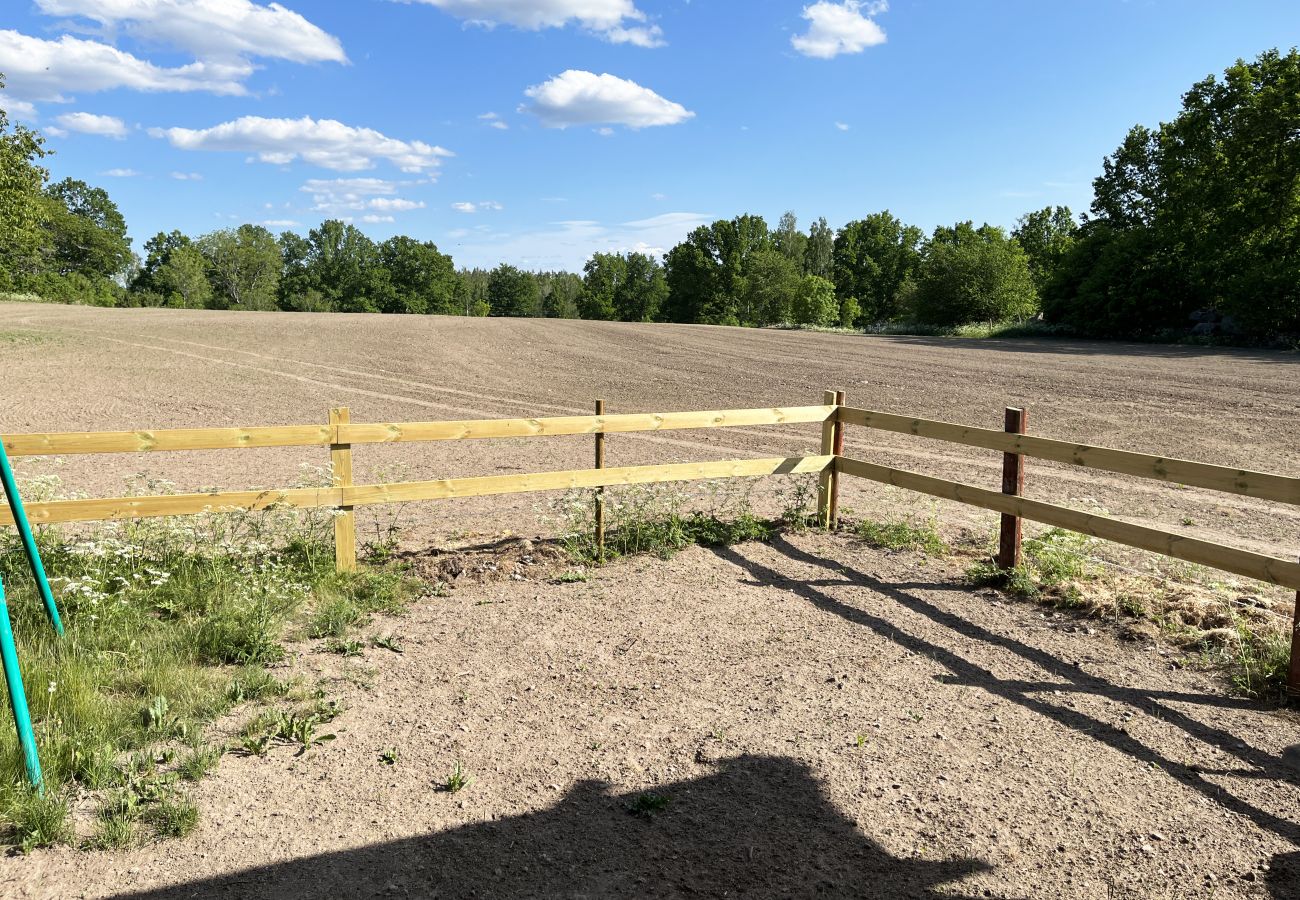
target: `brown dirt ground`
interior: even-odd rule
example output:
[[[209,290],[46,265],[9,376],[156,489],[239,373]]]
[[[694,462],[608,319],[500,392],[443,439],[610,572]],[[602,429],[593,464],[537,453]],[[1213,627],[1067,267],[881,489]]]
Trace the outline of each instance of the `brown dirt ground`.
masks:
[[[1105,628],[962,589],[956,563],[880,553],[842,537],[807,534],[760,545],[619,562],[584,583],[552,584],[548,559],[515,578],[452,576],[458,587],[375,629],[400,634],[406,653],[374,649],[352,662],[299,646],[295,669],[329,678],[350,709],[334,723],[340,739],[299,759],[280,749],[265,759],[227,756],[197,791],[205,817],[191,838],[118,854],[58,850],[0,860],[0,896],[308,897],[907,896],[1080,897],[1300,897],[1300,723],[1233,698],[1210,676],[1185,670],[1168,647],[1117,642]],[[322,421],[328,405],[351,405],[354,422],[579,413],[602,394],[615,412],[817,403],[823,387],[847,388],[851,403],[995,427],[1003,405],[1027,405],[1039,434],[1300,475],[1300,386],[1295,355],[1064,342],[972,342],[589,323],[108,310],[0,304],[0,332],[41,338],[0,343],[4,432]],[[1030,495],[1213,535],[1289,556],[1300,514],[1274,505],[1031,462]],[[291,450],[68,459],[57,469],[69,489],[118,494],[124,475],[143,470],[189,487],[285,485],[313,454]],[[360,477],[396,467],[408,478],[568,468],[589,464],[589,437],[358,449]],[[610,464],[804,453],[816,447],[815,428],[735,429],[610,438]],[[537,497],[420,505],[407,511],[412,551],[538,531]],[[997,484],[996,455],[851,429],[849,452],[947,477]],[[864,514],[935,513],[946,526],[990,524],[983,514],[849,481],[843,501]],[[625,808],[648,789],[671,799],[662,812],[639,818]],[[456,796],[437,790],[458,758],[476,781]]]

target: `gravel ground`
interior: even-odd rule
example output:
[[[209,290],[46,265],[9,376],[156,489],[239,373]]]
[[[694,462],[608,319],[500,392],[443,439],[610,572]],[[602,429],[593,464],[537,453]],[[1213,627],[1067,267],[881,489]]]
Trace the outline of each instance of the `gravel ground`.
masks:
[[[121,854],[56,849],[0,861],[0,896],[20,898],[101,897],[776,897],[781,896],[1177,898],[1295,897],[1300,881],[1300,719],[1231,698],[1209,675],[1188,670],[1163,646],[1121,642],[1106,627],[964,590],[953,563],[872,550],[848,538],[811,533],[713,551],[695,548],[667,561],[634,558],[603,568],[586,583],[556,584],[542,574],[492,583],[467,583],[375,628],[399,634],[405,653],[374,649],[353,661],[299,646],[293,669],[326,680],[348,709],[332,726],[339,739],[300,758],[281,748],[264,758],[228,756],[197,791],[204,818],[190,837]],[[474,779],[458,794],[440,788],[458,760]],[[668,800],[661,809],[633,812],[647,792]]]

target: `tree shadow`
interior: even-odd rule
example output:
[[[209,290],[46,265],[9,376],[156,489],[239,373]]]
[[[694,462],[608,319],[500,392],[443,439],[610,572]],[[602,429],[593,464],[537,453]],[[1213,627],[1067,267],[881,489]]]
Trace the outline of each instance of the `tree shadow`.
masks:
[[[1191,345],[1079,339],[1059,337],[991,338],[970,338],[905,335],[878,335],[880,339],[896,343],[921,347],[955,350],[969,349],[1019,353],[1034,353],[1060,355],[1125,357],[1182,360],[1195,360],[1210,357],[1225,357],[1275,363],[1300,363],[1300,354],[1292,350],[1247,347]]]
[[[807,765],[786,758],[745,755],[722,761],[716,774],[655,787],[653,802],[640,793],[614,795],[605,782],[579,782],[553,808],[412,838],[304,858],[161,889],[116,895],[137,900],[234,897],[314,898],[319,897],[446,897],[531,898],[788,896],[952,898],[952,882],[991,867],[980,860],[933,861],[895,858],[866,837],[831,804]]]
[[[1142,763],[1155,766],[1218,805],[1299,846],[1300,825],[1254,805],[1205,777],[1217,774],[1246,775],[1281,782],[1300,783],[1290,750],[1277,757],[1249,746],[1237,735],[1200,721],[1167,704],[1171,701],[1220,706],[1255,706],[1247,702],[1222,697],[1131,688],[1113,684],[1047,652],[1006,635],[997,634],[937,606],[910,590],[953,590],[957,585],[938,583],[890,584],[795,546],[782,534],[768,545],[792,560],[829,571],[833,578],[796,581],[730,547],[714,548],[715,554],[748,572],[757,583],[782,585],[823,610],[863,626],[913,652],[925,656],[947,669],[945,683],[976,687],[1039,714],[1077,732],[1081,739],[1100,742]],[[1074,709],[1050,701],[1053,692],[1094,694],[1134,707],[1241,761],[1241,771],[1210,772],[1164,755],[1142,743],[1123,729]],[[908,632],[886,618],[841,602],[820,588],[848,585],[866,588],[966,638],[996,646],[1052,674],[1056,680],[1004,679],[946,647]],[[1294,871],[1300,864],[1293,853],[1274,858],[1283,871]],[[1274,891],[1275,897],[1294,897],[1300,894]],[[1284,879],[1288,890],[1296,891],[1290,879]]]

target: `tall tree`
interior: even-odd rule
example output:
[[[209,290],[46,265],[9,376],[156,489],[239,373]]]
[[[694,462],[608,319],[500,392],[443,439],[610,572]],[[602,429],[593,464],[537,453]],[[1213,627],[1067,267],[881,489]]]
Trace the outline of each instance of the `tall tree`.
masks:
[[[216,231],[200,238],[195,244],[206,258],[213,287],[212,304],[218,308],[236,308],[250,310],[274,310],[282,264],[280,249],[275,236],[261,226],[246,224],[237,228]]]
[[[663,308],[663,317],[672,321],[699,322],[714,324],[749,324],[753,310],[749,292],[748,278],[751,260],[757,251],[771,247],[771,238],[765,221],[759,216],[747,214],[728,220],[718,220],[711,225],[698,227],[683,242],[672,249],[666,257],[666,276],[671,295]]]
[[[487,286],[487,298],[492,316],[532,317],[540,316],[542,312],[540,290],[536,279],[529,273],[507,264],[503,264],[491,271]]]
[[[919,322],[943,326],[1025,319],[1037,312],[1037,296],[1025,251],[1001,229],[987,224],[976,229],[970,221],[950,227],[938,227],[924,249],[922,261],[917,270],[911,312]]]
[[[36,274],[40,266],[40,252],[47,240],[44,224],[48,208],[41,191],[49,174],[39,163],[47,154],[40,134],[21,125],[11,125],[6,111],[0,107],[0,290],[20,287]],[[4,86],[4,79],[0,74],[0,91]]]
[[[213,294],[207,271],[207,260],[198,248],[188,242],[173,249],[152,274],[151,282],[155,291],[163,298],[166,305],[195,309],[202,309],[209,305]]]
[[[68,178],[46,188],[45,194],[49,207],[45,224],[50,234],[50,257],[46,265],[61,275],[77,273],[90,278],[110,279],[123,273],[131,259],[130,242],[124,217],[104,189],[90,186],[84,181]]]
[[[1060,268],[1062,261],[1071,249],[1078,231],[1078,226],[1069,208],[1064,206],[1048,206],[1043,209],[1027,213],[1020,218],[1011,234],[1026,252],[1036,287],[1041,293]]]
[[[920,262],[920,244],[924,236],[918,227],[906,225],[886,210],[846,224],[836,235],[834,242],[834,281],[840,298],[854,297],[858,301],[861,323],[881,322],[895,318],[898,312],[896,300],[899,289]]]
[[[629,253],[626,257],[624,282],[616,296],[615,305],[620,320],[630,322],[649,322],[655,320],[667,296],[668,289],[663,266],[651,255],[640,253]]]
[[[422,242],[406,236],[395,236],[379,244],[375,256],[375,263],[387,274],[383,281],[387,288],[377,300],[381,312],[429,313],[450,314],[456,311],[455,290],[455,269],[451,257],[440,252],[434,242]]]
[[[787,211],[782,216],[776,228],[772,234],[772,243],[776,250],[797,266],[802,274],[804,268],[805,258],[809,238],[798,229],[797,217],[793,211]]]
[[[825,218],[821,217],[811,226],[805,250],[804,262],[804,271],[808,274],[815,275],[829,280],[834,276],[834,232],[828,225]]]
[[[584,265],[583,291],[578,305],[583,319],[602,321],[611,321],[619,318],[618,300],[619,292],[627,278],[627,259],[619,254],[597,252]]]

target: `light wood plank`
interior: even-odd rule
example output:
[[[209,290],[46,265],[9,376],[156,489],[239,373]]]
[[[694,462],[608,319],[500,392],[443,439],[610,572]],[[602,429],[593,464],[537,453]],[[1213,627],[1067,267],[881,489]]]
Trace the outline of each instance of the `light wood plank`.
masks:
[[[333,518],[337,572],[352,572],[357,570],[357,546],[355,514],[351,506],[342,506]],[[353,464],[351,444],[332,444],[330,449],[332,484],[336,489],[353,485]],[[337,426],[347,424],[350,419],[350,410],[346,406],[329,410],[329,421],[333,431],[337,431]]]
[[[1075,443],[1029,435],[1016,435],[994,430],[854,408],[844,408],[839,415],[844,423],[939,440],[1123,474],[1156,479],[1300,506],[1300,478]]]
[[[65,455],[303,446],[323,446],[331,443],[332,431],[327,425],[312,426],[270,426],[266,427],[174,429],[109,432],[79,432],[3,435],[3,443],[10,456]]]
[[[481,496],[621,485],[821,472],[834,463],[832,456],[776,458],[576,470],[500,476],[474,477],[394,484],[365,485],[342,489],[344,502],[356,506],[383,503],[464,498]]]
[[[118,520],[243,510],[258,510],[277,505],[305,508],[342,506],[341,490],[336,488],[306,488],[300,489],[234,491],[156,496],[53,501],[26,505],[28,516],[33,524],[48,524]],[[12,526],[14,521],[7,510],[0,510],[0,526]]]
[[[649,432],[686,429],[822,422],[834,415],[834,405],[801,407],[584,416],[345,425],[339,427],[338,441],[352,444],[594,434]]]
[[[1039,501],[1009,495],[849,458],[840,457],[835,465],[841,473],[1035,521],[1256,579],[1300,590],[1300,563],[1268,556]]]

